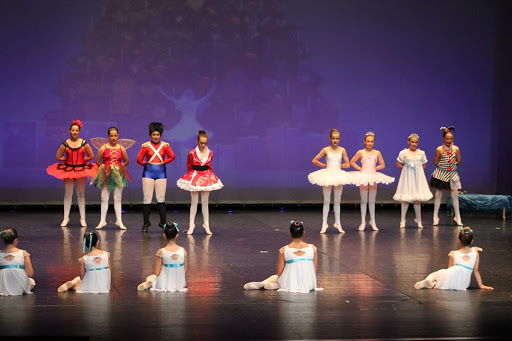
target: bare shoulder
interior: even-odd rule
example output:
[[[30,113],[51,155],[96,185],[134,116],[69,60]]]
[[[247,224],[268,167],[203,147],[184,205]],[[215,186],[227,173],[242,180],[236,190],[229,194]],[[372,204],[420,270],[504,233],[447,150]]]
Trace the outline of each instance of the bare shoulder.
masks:
[[[284,246],[280,248],[279,251],[280,254],[284,254],[286,246]]]

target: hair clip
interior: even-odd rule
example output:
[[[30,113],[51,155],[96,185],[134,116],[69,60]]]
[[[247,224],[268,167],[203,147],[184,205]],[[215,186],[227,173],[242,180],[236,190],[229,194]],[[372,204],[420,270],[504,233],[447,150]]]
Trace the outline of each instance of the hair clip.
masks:
[[[92,240],[93,232],[91,232],[93,231],[89,232],[89,252],[91,252],[92,246]]]
[[[178,223],[174,222],[173,223],[173,224],[175,227],[177,231],[178,232],[179,232]]]
[[[368,136],[375,136],[375,135],[372,131],[368,131],[365,135],[365,137]]]
[[[81,129],[83,125],[81,121],[82,120],[73,120],[71,124],[74,125],[75,125],[75,124],[79,126],[80,130]]]
[[[85,253],[86,238],[85,236],[83,239],[83,247],[82,252]]]
[[[419,135],[416,133],[411,133],[408,137],[408,139],[414,138],[418,138],[419,140]]]
[[[290,224],[294,224],[295,221],[294,220],[290,220]]]
[[[466,234],[469,234],[470,232],[473,233],[473,230],[471,229],[466,230],[465,228],[461,226],[460,229],[462,231]]]

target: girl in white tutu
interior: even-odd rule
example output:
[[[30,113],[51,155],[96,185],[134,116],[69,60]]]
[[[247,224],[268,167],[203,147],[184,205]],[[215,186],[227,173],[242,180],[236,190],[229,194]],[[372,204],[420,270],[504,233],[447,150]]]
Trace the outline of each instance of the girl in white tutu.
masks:
[[[423,280],[418,282],[414,285],[415,289],[430,288],[449,290],[465,290],[470,286],[471,278],[473,272],[478,285],[480,289],[489,290],[494,290],[494,288],[483,284],[479,270],[479,255],[478,251],[482,251],[482,249],[475,247],[470,247],[473,240],[473,230],[469,227],[461,227],[459,237],[460,249],[449,253],[449,259],[448,268],[439,270],[430,274]]]
[[[352,183],[360,187],[360,191],[361,203],[360,207],[361,211],[361,223],[359,227],[360,232],[366,228],[366,211],[368,206],[370,213],[370,219],[369,223],[373,230],[378,231],[375,220],[375,203],[378,183],[389,184],[393,182],[394,178],[386,175],[377,171],[385,168],[385,163],[380,151],[373,149],[376,135],[372,132],[366,132],[364,140],[365,148],[358,151],[350,161],[350,165],[359,172],[350,172]],[[361,166],[357,165],[357,160],[361,160]]]
[[[290,221],[290,234],[292,241],[287,245],[279,249],[276,274],[269,277],[261,282],[249,282],[244,285],[244,289],[249,290],[264,288],[287,292],[308,293],[313,290],[317,291],[323,289],[317,287],[316,276],[317,268],[318,264],[317,249],[313,244],[308,244],[303,241],[304,230],[303,223],[299,221]]]
[[[84,233],[83,242],[83,253],[88,249],[88,253],[79,259],[80,267],[80,276],[75,277],[73,280],[66,282],[58,288],[58,292],[65,292],[71,289],[76,291],[78,293],[93,293],[97,294],[102,293],[109,293],[111,288],[111,266],[110,253],[102,250],[98,248],[99,239],[96,233],[92,231]]]
[[[31,289],[35,286],[35,282],[31,277],[35,274],[31,262],[30,255],[27,251],[17,248],[18,240],[18,232],[13,228],[6,228],[1,233],[1,237],[4,241],[5,249],[0,252],[0,296],[8,296],[15,295],[32,294]]]
[[[145,282],[138,285],[137,289],[140,291],[146,290],[157,291],[174,291],[187,292],[185,276],[187,269],[187,252],[176,243],[179,233],[178,224],[173,222],[168,222],[164,224],[164,236],[167,240],[167,245],[157,251],[154,267],[154,274],[147,277]]]
[[[406,214],[410,203],[413,203],[414,210],[416,215],[415,221],[419,228],[423,228],[421,216],[421,202],[430,200],[433,196],[429,188],[427,180],[424,171],[427,165],[427,159],[424,151],[418,149],[419,137],[417,133],[411,133],[408,138],[409,148],[404,149],[398,154],[396,166],[402,170],[396,192],[392,199],[401,202],[401,213],[400,228],[404,228],[406,223]]]
[[[350,164],[347,155],[346,151],[343,147],[339,146],[340,134],[338,130],[332,129],[329,137],[331,144],[320,151],[313,159],[312,163],[324,169],[313,172],[308,175],[308,180],[313,184],[322,186],[324,199],[322,225],[320,233],[325,233],[328,226],[327,220],[329,211],[331,192],[334,186],[334,210],[335,220],[334,227],[341,233],[345,233],[341,226],[340,219],[340,205],[343,185],[350,183],[347,172],[343,171],[342,168],[349,168]],[[322,157],[325,157],[326,163],[319,161]]]

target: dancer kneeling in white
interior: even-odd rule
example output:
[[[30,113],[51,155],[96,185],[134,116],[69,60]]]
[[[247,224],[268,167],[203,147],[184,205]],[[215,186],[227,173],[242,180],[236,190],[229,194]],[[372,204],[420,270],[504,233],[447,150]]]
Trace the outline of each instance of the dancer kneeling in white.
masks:
[[[303,223],[299,221],[290,221],[290,233],[292,240],[288,245],[280,248],[278,257],[276,275],[273,275],[261,282],[249,282],[244,285],[244,289],[248,290],[261,288],[288,292],[303,293],[307,293],[313,290],[318,291],[323,289],[317,287],[316,275],[318,262],[317,249],[313,244],[308,244],[303,241],[304,231]]]
[[[34,274],[29,252],[17,248],[18,240],[18,232],[13,228],[6,228],[1,233],[1,237],[4,241],[5,249],[0,252],[0,296],[10,296],[28,294],[32,294],[31,290],[35,285],[35,281],[31,278]]]
[[[473,240],[473,230],[469,227],[461,227],[459,237],[460,249],[449,253],[449,259],[448,268],[439,270],[430,274],[423,280],[418,282],[414,285],[415,289],[430,288],[449,290],[465,290],[470,286],[471,278],[471,274],[474,273],[478,285],[480,289],[489,290],[494,290],[494,288],[483,284],[479,270],[479,255],[478,251],[482,251],[482,249],[477,247],[470,247]]]
[[[155,291],[174,291],[187,292],[185,276],[187,269],[187,254],[183,247],[180,247],[176,242],[178,238],[179,234],[178,224],[173,222],[166,222],[163,227],[164,232],[163,235],[167,240],[167,245],[157,251],[154,267],[154,274],[147,277],[145,282],[138,285],[137,289],[140,291],[148,290]]]
[[[80,276],[66,282],[58,288],[58,292],[65,292],[71,289],[76,291],[78,293],[109,293],[111,288],[111,268],[110,253],[109,253],[98,248],[99,239],[96,233],[91,231],[84,233],[83,246],[83,252],[85,252],[88,247],[88,253],[79,259],[80,267]]]

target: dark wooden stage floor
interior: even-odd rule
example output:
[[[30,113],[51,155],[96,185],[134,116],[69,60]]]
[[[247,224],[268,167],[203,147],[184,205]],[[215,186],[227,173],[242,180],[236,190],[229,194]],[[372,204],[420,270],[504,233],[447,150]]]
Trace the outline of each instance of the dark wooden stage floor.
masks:
[[[446,267],[450,250],[457,248],[458,229],[443,213],[440,226],[432,227],[431,206],[424,207],[424,229],[419,230],[414,226],[411,206],[406,229],[398,229],[399,206],[377,207],[377,222],[382,231],[358,232],[359,210],[353,207],[342,207],[342,224],[347,234],[341,236],[331,227],[326,235],[320,235],[321,207],[210,208],[212,236],[205,235],[198,212],[196,233],[191,237],[182,232],[178,242],[189,252],[188,293],[166,293],[138,292],[135,287],[152,272],[155,253],[165,243],[157,223],[157,211],[152,213],[152,225],[148,234],[141,233],[142,212],[134,207],[123,215],[128,231],[121,231],[111,224],[99,232],[102,247],[112,254],[112,292],[102,295],[69,293],[57,294],[57,286],[79,274],[77,259],[81,256],[81,234],[86,230],[78,225],[78,214],[74,206],[71,222],[67,228],[59,227],[62,217],[61,210],[20,208],[15,211],[0,211],[1,228],[15,227],[20,234],[19,247],[31,253],[37,285],[33,294],[20,297],[0,297],[1,340],[10,337],[56,336],[92,340],[128,338],[132,340],[210,340],[355,339],[464,340],[512,337],[512,222],[501,220],[501,213],[463,212],[463,222],[475,231],[475,244],[485,249],[481,255],[481,273],[485,284],[496,287],[494,292],[478,291],[473,277],[471,289],[465,292],[414,289],[413,284],[435,270]],[[315,244],[319,251],[318,284],[324,291],[307,294],[294,294],[271,291],[243,291],[243,283],[263,279],[274,273],[278,248],[288,243],[289,219],[301,219],[306,225],[306,241]],[[172,207],[167,219],[177,221],[182,231],[188,225],[188,207],[180,207],[173,214]],[[97,223],[100,215],[96,208],[88,208],[87,221],[91,230]],[[108,221],[114,221],[113,210],[110,206]],[[333,212],[329,221],[332,227]]]

